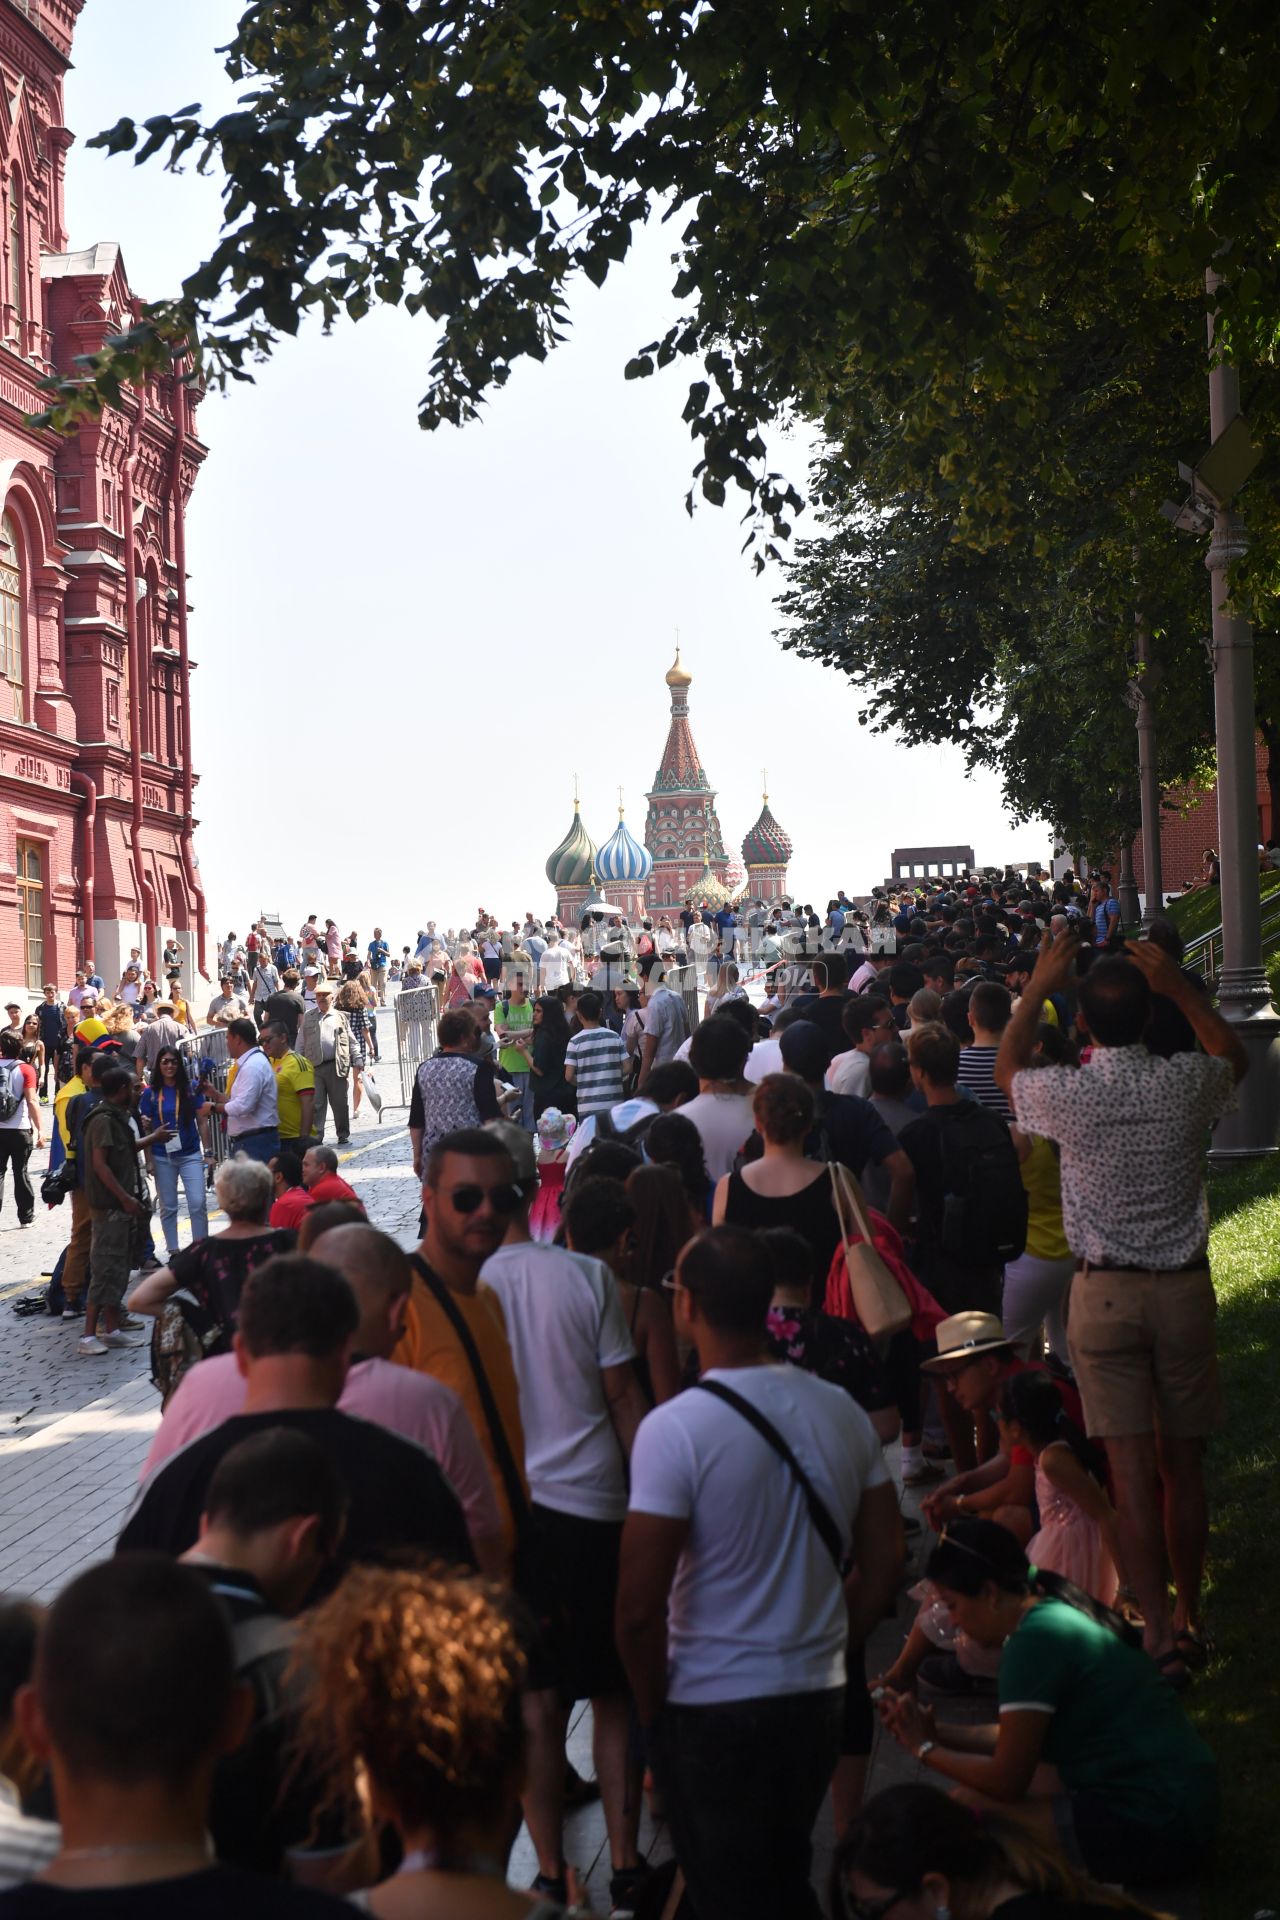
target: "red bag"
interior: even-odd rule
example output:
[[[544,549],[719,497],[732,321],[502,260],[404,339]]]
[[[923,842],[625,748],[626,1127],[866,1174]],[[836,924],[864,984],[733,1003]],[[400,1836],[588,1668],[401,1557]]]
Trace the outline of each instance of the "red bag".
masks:
[[[873,1245],[902,1288],[912,1309],[911,1332],[918,1341],[933,1340],[937,1327],[948,1315],[910,1269],[906,1261],[901,1237],[886,1217],[873,1209],[868,1209]],[[833,1256],[827,1279],[824,1307],[829,1314],[858,1323],[842,1244],[838,1245]]]

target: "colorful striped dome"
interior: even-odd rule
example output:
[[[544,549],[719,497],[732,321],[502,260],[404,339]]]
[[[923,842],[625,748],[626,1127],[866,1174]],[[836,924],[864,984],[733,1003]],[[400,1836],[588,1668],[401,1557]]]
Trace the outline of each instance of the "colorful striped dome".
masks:
[[[584,827],[575,800],[575,810],[569,832],[548,858],[545,867],[546,876],[553,886],[558,888],[588,886],[592,881],[596,849]]]
[[[641,885],[648,880],[653,868],[653,855],[627,829],[620,806],[618,825],[614,833],[596,855],[595,868],[601,882],[607,885],[612,884]]]
[[[743,859],[748,867],[758,866],[787,865],[793,853],[793,845],[785,831],[771,813],[768,802],[768,794],[764,793],[762,813],[742,843]]]

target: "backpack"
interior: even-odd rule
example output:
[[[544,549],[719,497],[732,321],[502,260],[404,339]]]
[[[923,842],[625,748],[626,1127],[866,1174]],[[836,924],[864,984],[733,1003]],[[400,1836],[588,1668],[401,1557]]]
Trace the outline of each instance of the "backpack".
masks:
[[[951,1117],[939,1129],[944,1195],[941,1250],[966,1267],[1001,1266],[1019,1257],[1025,1249],[1029,1205],[1008,1124],[973,1101],[963,1101],[951,1110]]]
[[[620,1129],[613,1123],[610,1109],[601,1109],[595,1116],[595,1127],[592,1144],[601,1141],[614,1142],[628,1146],[638,1151],[654,1120],[659,1117],[659,1112],[643,1115],[630,1128]]]
[[[0,1076],[0,1122],[6,1122],[13,1118],[22,1107],[25,1090],[25,1084],[18,1061],[7,1061],[0,1064],[9,1070]]]

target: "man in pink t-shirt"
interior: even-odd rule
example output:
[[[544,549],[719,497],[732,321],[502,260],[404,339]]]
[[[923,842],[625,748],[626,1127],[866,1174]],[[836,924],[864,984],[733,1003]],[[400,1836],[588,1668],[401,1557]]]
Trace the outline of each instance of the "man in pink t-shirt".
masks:
[[[338,1406],[342,1412],[399,1433],[425,1447],[434,1456],[452,1484],[462,1506],[480,1571],[495,1579],[506,1574],[507,1556],[493,1483],[473,1427],[461,1399],[448,1387],[431,1377],[391,1363],[388,1357],[397,1344],[409,1296],[411,1272],[405,1254],[390,1237],[367,1225],[347,1225],[321,1235],[311,1250],[311,1256],[340,1271],[351,1285],[362,1317],[353,1344],[354,1357]],[[165,1410],[139,1477],[144,1481],[164,1461],[197,1438],[244,1410],[246,1382],[236,1353],[208,1358],[189,1370]]]

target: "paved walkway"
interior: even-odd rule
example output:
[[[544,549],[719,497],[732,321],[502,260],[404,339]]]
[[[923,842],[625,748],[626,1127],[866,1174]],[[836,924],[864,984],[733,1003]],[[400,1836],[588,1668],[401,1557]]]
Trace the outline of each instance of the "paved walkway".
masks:
[[[12,1314],[12,1300],[43,1285],[69,1233],[69,1205],[48,1210],[38,1199],[34,1226],[19,1228],[10,1191],[0,1205],[0,1592],[23,1593],[46,1601],[84,1565],[108,1552],[131,1502],[139,1470],[159,1419],[159,1399],[150,1381],[146,1335],[137,1348],[85,1359],[76,1352],[81,1323]],[[341,1150],[342,1172],[357,1189],[373,1221],[408,1246],[416,1243],[420,1192],[413,1177],[397,1068],[385,1051],[379,1079],[387,1099],[380,1126],[366,1104],[354,1121],[350,1147]],[[34,1155],[33,1182],[37,1189],[47,1161],[47,1151]],[[385,1016],[379,1026],[393,1032],[393,1023]]]

